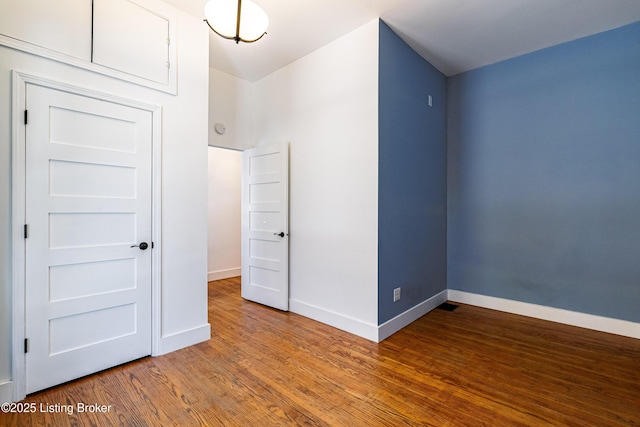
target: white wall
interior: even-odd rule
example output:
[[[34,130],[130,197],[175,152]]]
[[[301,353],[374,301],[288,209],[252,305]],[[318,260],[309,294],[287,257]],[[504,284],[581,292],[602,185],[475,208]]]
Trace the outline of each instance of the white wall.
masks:
[[[207,317],[207,232],[207,191],[208,29],[201,21],[176,10],[179,19],[178,50],[178,97],[0,46],[0,386],[11,378],[11,254],[10,250],[11,174],[11,73],[12,69],[132,99],[162,106],[162,257],[163,261],[161,277],[162,294],[161,351],[166,352],[207,339],[210,333]]]
[[[209,95],[209,145],[242,150],[253,148],[255,144],[255,140],[253,132],[253,113],[254,109],[253,94],[253,85],[249,82],[215,69],[211,68],[209,75],[210,90]],[[221,135],[215,132],[214,127],[216,123],[223,123],[226,128],[225,134]]]
[[[207,210],[208,72],[208,27],[200,21],[182,12],[177,12],[180,18],[178,40],[178,96],[165,95],[156,91],[146,90],[149,98],[164,106],[163,123],[163,145],[162,184],[163,188],[162,227],[162,352],[167,352],[208,339],[210,335],[207,300]]]
[[[377,279],[378,101],[378,23],[377,19],[255,83],[255,105],[254,130],[258,145],[281,141],[290,141],[290,290],[291,310],[370,339],[377,339]]]
[[[242,152],[213,147],[209,147],[208,152],[209,171],[208,220],[208,280],[217,280],[241,275],[241,186]]]

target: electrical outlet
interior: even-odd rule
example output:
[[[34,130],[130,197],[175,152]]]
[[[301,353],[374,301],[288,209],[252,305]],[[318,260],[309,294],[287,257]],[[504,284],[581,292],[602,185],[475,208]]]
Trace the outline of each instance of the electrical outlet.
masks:
[[[400,300],[401,296],[401,288],[399,287],[397,288],[395,288],[393,292],[393,302],[396,302]]]

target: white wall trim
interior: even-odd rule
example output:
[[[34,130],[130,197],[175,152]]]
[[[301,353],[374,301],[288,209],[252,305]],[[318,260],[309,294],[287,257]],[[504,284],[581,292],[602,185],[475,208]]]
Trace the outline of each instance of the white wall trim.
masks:
[[[291,298],[289,302],[290,311],[342,330],[372,341],[378,342],[378,327],[376,326],[348,316]]]
[[[237,267],[239,268],[228,269],[208,272],[208,281],[222,280],[224,279],[241,276],[241,267]]]
[[[166,354],[183,348],[209,340],[211,336],[211,327],[209,323],[198,327],[172,334],[162,337],[160,345],[160,354]]]
[[[5,381],[7,382],[0,383],[0,404],[3,403],[8,403],[13,401],[13,386],[12,381]]]
[[[382,341],[403,328],[421,317],[437,307],[441,304],[447,301],[448,295],[448,290],[444,290],[439,293],[413,307],[397,316],[378,326],[378,342]]]
[[[12,71],[12,103],[11,110],[13,115],[11,136],[12,142],[12,180],[11,184],[12,200],[12,216],[11,220],[12,232],[11,256],[12,260],[12,330],[11,350],[12,360],[12,401],[22,400],[26,395],[25,358],[23,349],[25,336],[25,267],[26,263],[25,254],[25,243],[21,229],[20,223],[24,224],[26,216],[26,192],[26,174],[25,161],[26,157],[25,136],[25,126],[21,123],[19,112],[25,110],[26,96],[26,83],[23,77],[15,71]]]
[[[535,318],[599,331],[633,338],[640,339],[640,323],[605,317],[562,309],[517,301],[465,292],[457,290],[448,290],[448,299],[452,301],[481,307]]]
[[[153,357],[159,353],[162,319],[161,311],[162,303],[162,252],[163,248],[162,241],[162,151],[163,130],[162,119],[164,113],[162,107],[156,107],[152,114],[152,124],[153,128],[152,137],[152,241],[152,306],[152,344],[151,353]]]
[[[373,325],[345,315],[294,299],[290,299],[290,311],[342,330],[375,342],[380,342],[387,338],[432,310],[441,304],[447,301],[448,293],[446,289],[411,308],[379,326]]]
[[[13,401],[20,401],[26,396],[26,385],[25,378],[26,370],[23,346],[25,335],[25,271],[26,267],[25,244],[22,231],[26,215],[25,209],[26,191],[25,174],[25,127],[21,119],[25,107],[26,85],[32,84],[145,110],[152,114],[153,137],[152,144],[152,160],[154,169],[152,173],[152,231],[154,246],[151,277],[152,297],[152,346],[150,350],[152,355],[159,354],[160,345],[161,297],[161,196],[162,192],[161,177],[162,107],[129,99],[88,88],[39,76],[12,70],[12,143],[12,238],[12,351],[12,369]]]

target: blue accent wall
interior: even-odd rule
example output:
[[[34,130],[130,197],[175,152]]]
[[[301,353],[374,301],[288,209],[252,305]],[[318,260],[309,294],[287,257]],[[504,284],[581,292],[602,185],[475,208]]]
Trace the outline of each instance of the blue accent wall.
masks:
[[[379,248],[378,323],[383,323],[446,289],[446,77],[416,53],[385,24],[380,20],[379,49],[379,202],[378,218]],[[393,290],[401,286],[401,300],[393,303]],[[433,98],[433,107],[428,106],[428,94]]]
[[[631,321],[640,323],[640,21],[624,27],[546,49],[449,78],[448,89],[448,288]]]

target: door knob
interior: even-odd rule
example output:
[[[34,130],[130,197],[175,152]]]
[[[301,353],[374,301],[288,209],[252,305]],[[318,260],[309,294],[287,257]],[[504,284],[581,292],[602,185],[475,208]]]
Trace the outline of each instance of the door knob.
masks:
[[[282,237],[281,238],[285,236],[285,233],[283,232],[279,232],[281,233],[274,233],[274,235],[278,236]]]
[[[138,245],[132,245],[131,248],[137,247],[141,250],[146,250],[148,247],[149,246],[148,243],[144,242],[142,242]]]

